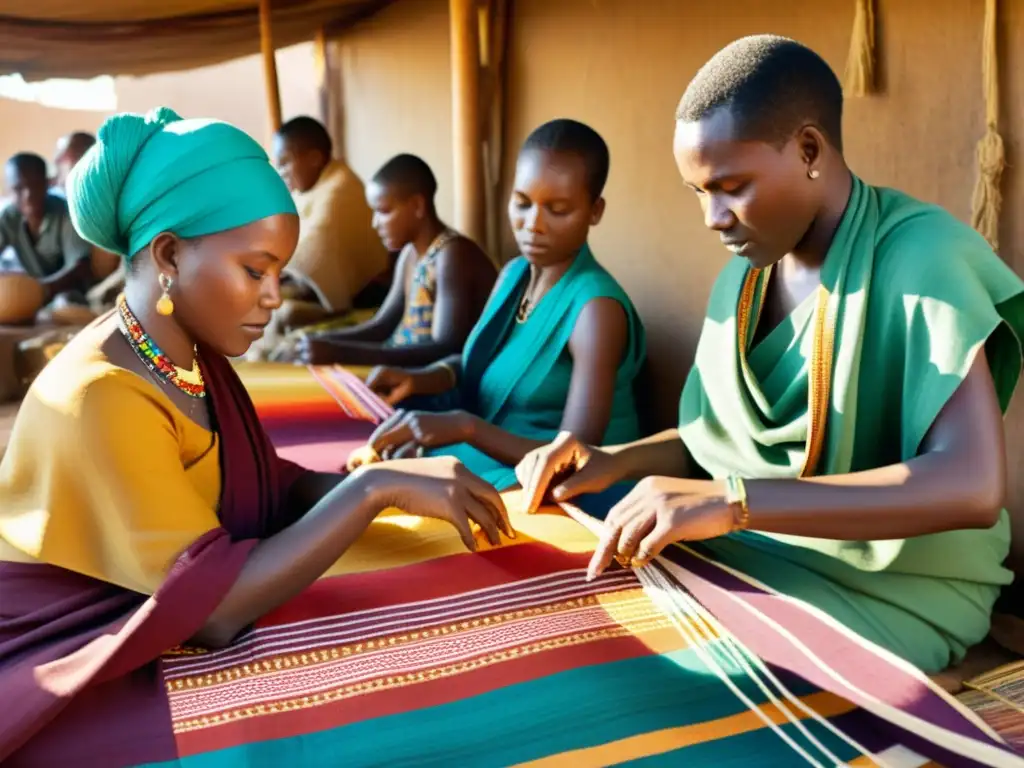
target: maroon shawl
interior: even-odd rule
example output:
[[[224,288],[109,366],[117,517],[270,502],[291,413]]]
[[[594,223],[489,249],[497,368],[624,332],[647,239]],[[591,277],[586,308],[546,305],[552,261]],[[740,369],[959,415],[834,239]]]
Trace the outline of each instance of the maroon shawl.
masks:
[[[51,764],[56,741],[66,751],[81,728],[95,729],[102,716],[111,717],[102,726],[119,730],[137,728],[140,754],[77,754],[75,765],[147,762],[174,758],[169,718],[153,717],[167,711],[154,662],[165,652],[194,636],[231,587],[256,542],[290,524],[285,502],[291,485],[306,470],[279,458],[260,424],[253,403],[230,363],[221,356],[207,351],[201,355],[208,394],[220,439],[222,487],[218,516],[222,526],[201,536],[175,563],[163,584],[151,598],[50,565],[0,563],[0,684],[6,711],[0,722],[0,763],[12,757],[15,764]]]

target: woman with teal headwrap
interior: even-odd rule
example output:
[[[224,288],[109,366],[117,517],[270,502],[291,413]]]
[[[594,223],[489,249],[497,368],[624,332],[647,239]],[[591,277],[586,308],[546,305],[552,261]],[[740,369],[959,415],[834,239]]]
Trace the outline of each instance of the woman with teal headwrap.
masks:
[[[318,579],[386,506],[398,503],[416,514],[450,520],[472,549],[471,515],[494,542],[507,522],[497,493],[448,458],[368,468],[347,477],[312,473],[277,457],[227,356],[239,356],[257,338],[280,302],[279,277],[297,243],[298,219],[288,190],[255,140],[224,122],[183,119],[162,108],[147,116],[119,115],[108,120],[69,180],[69,201],[75,226],[86,239],[125,258],[131,268],[116,310],[90,325],[60,352],[36,380],[20,409],[0,473],[0,689],[19,711],[0,722],[0,761],[37,765],[124,765],[175,758],[166,703],[153,663],[167,650],[187,641],[216,647],[229,644],[242,629]]]

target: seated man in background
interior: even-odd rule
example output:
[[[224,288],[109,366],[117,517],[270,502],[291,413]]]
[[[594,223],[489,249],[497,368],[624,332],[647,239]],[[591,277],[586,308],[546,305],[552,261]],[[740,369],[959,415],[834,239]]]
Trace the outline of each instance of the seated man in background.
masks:
[[[254,349],[249,359],[268,356],[287,331],[346,314],[352,308],[354,297],[389,267],[388,254],[374,232],[362,182],[343,160],[332,159],[332,142],[324,126],[311,117],[298,117],[284,124],[275,136],[274,149],[278,170],[293,193],[300,218],[300,239],[293,258],[284,272],[282,295],[285,300],[268,329],[260,349]]]
[[[69,173],[97,140],[91,133],[75,132],[58,140],[54,157],[56,177],[48,181],[44,160],[36,155],[18,154],[8,163],[7,184],[13,198],[0,215],[0,240],[6,248],[5,270],[24,272],[38,280],[44,287],[41,303],[50,303],[34,316],[38,324],[57,326],[18,340],[12,364],[5,354],[0,355],[0,366],[16,369],[20,387],[27,385],[56,353],[85,325],[110,306],[124,287],[124,275],[119,257],[88,244],[78,236],[70,220],[65,197],[65,186]],[[5,311],[7,322],[14,318]],[[0,387],[10,393],[12,386]],[[14,310],[9,303],[3,310]]]
[[[93,279],[100,281],[87,292],[88,305],[96,312],[100,312],[112,306],[117,295],[124,289],[124,275],[120,258],[116,255],[94,247],[91,258]],[[55,175],[51,182],[50,193],[66,198],[66,182],[71,171],[96,142],[96,137],[91,133],[83,131],[76,131],[62,137],[57,141],[54,157]]]
[[[65,187],[68,176],[73,168],[96,142],[94,134],[82,131],[77,131],[60,138],[57,142],[54,160],[56,173],[51,185],[51,192],[62,197],[66,196]]]
[[[352,365],[424,366],[460,352],[475,322],[480,316],[496,278],[496,268],[478,244],[447,227],[440,219],[435,208],[436,180],[429,166],[419,157],[403,153],[390,160],[377,172],[367,187],[367,199],[373,211],[373,222],[387,250],[401,252],[390,292],[376,315],[369,322],[351,328],[305,334],[298,342],[293,359],[309,364],[342,363]]]
[[[80,237],[72,224],[66,201],[61,197],[48,192],[49,182],[46,163],[42,157],[31,153],[19,153],[8,160],[5,167],[6,186],[13,199],[0,213],[0,251],[10,247],[17,264],[4,264],[5,269],[25,272],[43,285],[45,302],[84,304],[86,292],[92,282],[91,260],[92,246]]]

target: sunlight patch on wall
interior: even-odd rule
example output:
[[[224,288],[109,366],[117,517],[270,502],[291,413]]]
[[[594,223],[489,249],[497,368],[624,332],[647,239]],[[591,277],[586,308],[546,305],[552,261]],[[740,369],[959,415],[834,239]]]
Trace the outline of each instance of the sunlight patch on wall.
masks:
[[[87,80],[73,79],[52,79],[36,82],[26,82],[20,74],[0,75],[0,97],[21,101],[38,103],[43,106],[62,109],[105,112],[117,111],[117,100],[114,78],[109,76],[101,76]]]

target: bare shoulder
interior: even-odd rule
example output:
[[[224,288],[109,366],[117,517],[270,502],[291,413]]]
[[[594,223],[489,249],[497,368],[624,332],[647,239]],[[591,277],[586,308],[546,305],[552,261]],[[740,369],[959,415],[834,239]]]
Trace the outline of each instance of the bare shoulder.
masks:
[[[589,300],[581,309],[569,340],[569,352],[576,358],[583,356],[592,359],[617,359],[627,342],[628,330],[628,320],[626,310],[618,300],[610,297],[596,297]]]
[[[395,264],[394,275],[400,278],[403,285],[411,276],[417,260],[417,255],[413,244],[407,244],[400,251]]]
[[[410,267],[410,265],[416,261],[417,257],[414,246],[410,243],[405,245],[400,251],[396,263],[396,271],[401,272]]]
[[[628,322],[626,310],[618,299],[605,296],[601,296],[589,299],[580,311],[575,328],[576,332],[583,331],[589,333],[595,333],[601,336],[610,333],[616,333],[621,329],[624,333]]]
[[[438,251],[438,269],[452,269],[474,275],[481,276],[489,275],[493,278],[497,271],[492,261],[481,247],[469,238],[459,235],[448,242]]]

